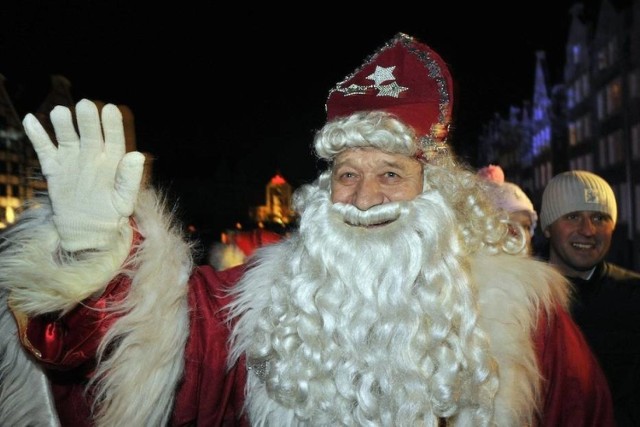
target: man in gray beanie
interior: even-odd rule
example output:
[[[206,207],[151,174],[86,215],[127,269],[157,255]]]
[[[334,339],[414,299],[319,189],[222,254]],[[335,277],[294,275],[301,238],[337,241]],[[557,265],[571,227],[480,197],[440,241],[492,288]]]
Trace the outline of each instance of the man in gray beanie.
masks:
[[[540,218],[542,230],[549,241],[549,262],[571,281],[575,288],[571,312],[597,357],[608,379],[613,397],[616,420],[619,426],[640,426],[640,274],[606,261],[617,219],[617,208],[615,196],[609,184],[599,176],[587,171],[569,171],[557,175],[549,182],[543,194]]]

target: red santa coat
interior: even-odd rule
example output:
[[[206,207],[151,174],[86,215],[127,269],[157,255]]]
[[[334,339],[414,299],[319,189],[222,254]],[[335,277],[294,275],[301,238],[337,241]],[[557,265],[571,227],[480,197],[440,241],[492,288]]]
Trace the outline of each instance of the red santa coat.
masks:
[[[85,426],[118,424],[134,416],[148,405],[155,419],[163,419],[173,426],[197,425],[210,426],[248,425],[248,419],[243,413],[244,396],[247,373],[243,359],[228,367],[228,340],[232,325],[227,320],[225,308],[229,302],[228,288],[234,285],[243,273],[243,266],[218,273],[208,266],[192,269],[188,262],[176,267],[174,258],[167,258],[164,248],[179,246],[179,239],[157,238],[154,233],[167,234],[161,227],[148,227],[149,219],[140,218],[145,237],[135,272],[127,271],[104,285],[98,280],[95,285],[100,297],[87,299],[62,317],[46,315],[27,317],[16,311],[21,338],[25,346],[47,367],[61,425]],[[610,393],[603,375],[581,334],[559,302],[552,311],[541,309],[532,336],[542,385],[540,412],[536,419],[539,426],[614,426]],[[85,394],[86,381],[96,375],[117,378],[107,389],[107,397],[118,402],[109,407],[96,424],[90,408],[94,390]],[[58,264],[42,257],[42,279],[24,285],[24,277],[33,277],[33,271],[27,266],[7,268],[12,263],[0,264],[0,270],[10,272],[16,293],[21,286],[41,286],[47,277],[53,283],[60,281]],[[6,257],[36,257],[28,247],[34,235],[56,234],[51,223],[24,227],[28,236],[19,251],[6,253]],[[113,357],[117,362],[104,371],[96,359],[99,347],[115,329],[117,335],[110,337],[103,353],[106,359]],[[149,372],[131,387],[123,388],[121,383],[140,371]],[[134,302],[116,314],[102,309],[127,300]],[[90,266],[72,266],[87,271],[87,275],[74,273],[73,277],[90,278],[97,274]],[[177,297],[167,301],[173,282],[181,283]],[[152,356],[162,356],[165,352],[173,354],[160,366]],[[165,396],[167,404],[154,405],[153,396]],[[135,336],[137,329],[152,326],[144,332],[152,336]],[[146,264],[152,265],[154,271],[144,280]],[[45,295],[47,306],[50,310],[50,295]],[[176,369],[165,369],[164,364],[175,365]],[[48,253],[39,247],[33,253]],[[176,301],[184,304],[173,310]],[[493,317],[500,318],[501,313],[490,313]],[[49,288],[41,288],[42,293],[50,292]],[[159,287],[163,292],[150,292]],[[176,322],[183,326],[172,329]],[[144,303],[154,299],[152,306]],[[156,370],[164,373],[156,377]]]
[[[242,362],[226,370],[228,329],[223,309],[227,301],[222,288],[232,285],[242,273],[241,267],[218,273],[208,267],[200,267],[190,279],[189,293],[191,326],[184,357],[186,362],[183,380],[177,391],[171,424],[175,426],[199,425],[214,426],[248,425],[247,419],[241,416],[246,370]],[[559,308],[552,320],[541,315],[536,331],[535,344],[544,384],[544,403],[540,420],[541,426],[613,426],[610,398],[605,380],[591,355],[581,334],[565,311]],[[85,378],[91,371],[97,346],[113,319],[91,307],[109,304],[106,299],[119,297],[129,285],[129,280],[122,277],[111,285],[106,294],[59,320],[53,320],[42,317],[30,320],[27,330],[28,339],[40,353],[40,359],[49,366],[57,408],[63,425],[90,426],[88,404],[84,392]],[[92,328],[78,327],[86,324],[90,317]]]
[[[248,425],[245,418],[241,418],[246,370],[242,361],[227,371],[227,365],[229,328],[225,321],[223,309],[227,301],[222,289],[237,281],[242,272],[240,267],[218,272],[207,266],[196,269],[190,280],[189,293],[189,335],[184,352],[184,375],[177,389],[171,425],[176,426],[225,426]],[[63,426],[91,426],[90,406],[85,393],[87,378],[92,375],[97,348],[105,333],[112,325],[116,318],[95,308],[109,306],[124,296],[130,285],[130,280],[122,275],[110,284],[106,292],[98,299],[87,301],[62,319],[53,319],[47,316],[30,319],[25,332],[30,346],[47,367],[60,420]]]

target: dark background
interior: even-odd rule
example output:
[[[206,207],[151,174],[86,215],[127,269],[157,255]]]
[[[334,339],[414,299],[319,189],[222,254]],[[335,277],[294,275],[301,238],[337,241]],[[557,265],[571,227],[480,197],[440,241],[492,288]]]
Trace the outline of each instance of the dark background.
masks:
[[[532,95],[537,50],[546,50],[551,83],[561,82],[571,0],[530,2],[499,2],[502,6],[465,1],[425,2],[418,7],[399,2],[382,7],[366,4],[349,7],[302,2],[287,7],[271,2],[262,6],[185,2],[135,4],[131,1],[91,1],[13,2],[2,7],[0,29],[0,73],[6,77],[5,85],[20,115],[36,110],[48,92],[51,74],[61,74],[70,80],[75,100],[85,97],[129,106],[134,113],[138,149],[154,155],[154,181],[180,203],[180,216],[197,227],[215,233],[243,218],[249,206],[264,204],[264,186],[277,171],[295,187],[314,178],[320,165],[313,157],[310,148],[314,132],[324,124],[324,103],[328,90],[398,32],[412,34],[435,49],[449,63],[455,82],[453,144],[462,158],[474,165],[477,138],[483,125],[496,113],[506,116],[510,105],[519,106]],[[586,16],[595,16],[599,0],[586,0]]]

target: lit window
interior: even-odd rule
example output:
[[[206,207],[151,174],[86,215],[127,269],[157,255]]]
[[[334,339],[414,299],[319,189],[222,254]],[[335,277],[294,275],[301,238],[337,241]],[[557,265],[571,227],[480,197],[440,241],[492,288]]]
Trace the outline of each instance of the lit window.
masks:
[[[622,102],[622,96],[621,83],[620,78],[616,78],[611,82],[607,86],[607,115],[613,115],[621,110]]]
[[[580,58],[581,46],[578,44],[576,44],[571,47],[572,63],[576,65],[580,63]]]

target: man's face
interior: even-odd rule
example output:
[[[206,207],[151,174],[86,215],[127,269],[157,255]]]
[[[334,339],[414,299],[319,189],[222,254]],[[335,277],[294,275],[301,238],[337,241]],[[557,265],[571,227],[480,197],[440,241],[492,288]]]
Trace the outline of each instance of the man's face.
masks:
[[[374,148],[352,148],[341,152],[336,158],[332,173],[331,188],[331,201],[335,203],[339,202],[352,205],[363,211],[375,206],[390,202],[407,201],[412,200],[423,191],[423,165],[417,160],[405,155],[388,153]]]
[[[589,271],[606,256],[610,248],[614,224],[612,218],[608,215],[600,212],[590,211],[575,211],[560,217],[544,231],[546,237],[550,239],[550,262],[558,267],[565,276],[585,278]]]

